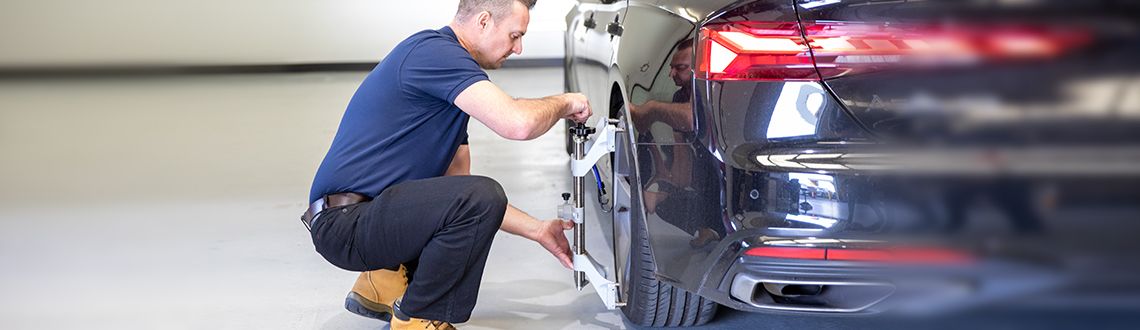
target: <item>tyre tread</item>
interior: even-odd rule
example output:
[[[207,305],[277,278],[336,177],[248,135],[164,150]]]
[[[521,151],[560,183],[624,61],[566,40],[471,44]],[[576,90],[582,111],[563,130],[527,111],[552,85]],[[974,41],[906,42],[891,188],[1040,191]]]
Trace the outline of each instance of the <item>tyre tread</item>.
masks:
[[[635,260],[638,264],[631,268],[638,274],[631,277],[633,286],[628,304],[622,311],[629,321],[640,326],[659,327],[685,327],[702,325],[711,321],[719,305],[712,301],[671,285],[658,281],[654,274],[655,263],[649,249],[647,236],[642,226],[631,226],[635,231],[634,236],[640,242],[634,250],[637,255]]]

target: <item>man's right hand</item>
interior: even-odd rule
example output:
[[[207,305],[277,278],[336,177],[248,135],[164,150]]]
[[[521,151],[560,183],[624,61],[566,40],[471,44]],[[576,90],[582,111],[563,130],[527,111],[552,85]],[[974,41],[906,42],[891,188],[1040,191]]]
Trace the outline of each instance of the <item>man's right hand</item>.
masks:
[[[589,119],[592,113],[587,97],[585,95],[578,93],[568,93],[563,95],[567,102],[563,118],[579,123],[584,123]]]

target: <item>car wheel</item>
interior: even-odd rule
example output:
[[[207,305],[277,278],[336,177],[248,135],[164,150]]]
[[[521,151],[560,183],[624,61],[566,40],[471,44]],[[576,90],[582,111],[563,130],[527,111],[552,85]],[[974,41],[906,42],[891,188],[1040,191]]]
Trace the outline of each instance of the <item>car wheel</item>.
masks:
[[[654,273],[655,265],[649,247],[644,227],[635,223],[633,235],[634,246],[631,250],[630,263],[631,276],[627,278],[628,292],[627,304],[621,309],[628,321],[641,326],[662,327],[680,327],[701,325],[711,321],[719,306],[717,303],[694,294],[657,280]]]
[[[629,248],[616,251],[625,256],[624,269],[626,304],[621,310],[630,322],[641,326],[660,327],[678,327],[702,325],[710,321],[719,307],[717,303],[658,280],[655,275],[656,265],[650,249],[647,231],[640,217],[643,213],[640,201],[633,197],[640,194],[632,193],[636,186],[637,180],[631,179],[627,180],[617,174],[624,171],[614,170],[614,199],[625,199],[614,203],[615,207],[620,204],[628,205],[632,212],[627,212],[624,217],[613,211],[615,224],[621,221],[627,222],[628,226],[621,226],[628,231],[628,239],[618,245]],[[617,157],[627,159],[633,151],[628,143],[619,143],[618,152],[624,154]],[[624,186],[619,189],[618,184],[628,183],[634,187]],[[633,162],[618,161],[626,165]],[[622,164],[615,165],[622,168]]]

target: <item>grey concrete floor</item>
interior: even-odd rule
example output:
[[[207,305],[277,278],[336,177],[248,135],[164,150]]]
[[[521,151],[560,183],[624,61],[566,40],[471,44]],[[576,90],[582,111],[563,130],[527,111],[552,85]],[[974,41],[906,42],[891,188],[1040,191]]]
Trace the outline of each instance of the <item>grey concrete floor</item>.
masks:
[[[0,248],[0,329],[112,328],[185,329],[373,329],[386,327],[386,323],[356,316],[342,309],[343,298],[357,274],[332,267],[316,254],[297,216],[304,209],[310,180],[330,142],[344,108],[365,72],[158,77],[122,79],[40,80],[6,80],[0,81]],[[574,291],[567,271],[535,243],[500,232],[492,248],[478,306],[464,329],[585,329],[630,328],[615,311],[606,311],[592,291]],[[500,180],[514,205],[541,218],[551,218],[569,182],[562,132],[557,129],[534,141],[509,143],[473,120],[470,129],[474,172]],[[715,321],[701,329],[806,328],[821,329],[884,328],[879,324],[848,318],[749,314],[722,309]],[[514,96],[534,97],[561,92],[561,69],[510,69],[490,73],[493,80]],[[1063,317],[1042,318],[1035,314],[1027,325],[1057,325],[1057,318],[1079,327],[1083,324]],[[592,246],[599,246],[599,235],[593,234]]]
[[[0,170],[0,268],[0,329],[81,328],[381,328],[387,324],[357,316],[342,309],[343,298],[357,274],[332,267],[316,254],[297,216],[303,210],[311,178],[331,140],[343,109],[365,73],[309,73],[35,81],[11,80],[0,82]],[[519,329],[619,328],[624,326],[618,313],[605,310],[593,292],[573,290],[568,272],[534,242],[500,232],[493,246],[477,309],[465,329]],[[474,173],[493,177],[503,184],[513,205],[541,218],[552,218],[569,181],[560,129],[531,142],[507,142],[473,120],[470,130]],[[491,78],[514,96],[534,97],[561,92],[560,69],[515,69],[493,72]]]

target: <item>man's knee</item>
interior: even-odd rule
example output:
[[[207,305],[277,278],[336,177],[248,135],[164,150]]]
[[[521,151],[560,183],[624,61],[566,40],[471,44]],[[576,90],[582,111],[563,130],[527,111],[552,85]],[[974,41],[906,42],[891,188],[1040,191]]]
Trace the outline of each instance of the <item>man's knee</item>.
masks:
[[[493,204],[506,204],[506,200],[505,193],[501,185],[493,179],[482,176],[469,176],[464,178],[470,197]]]
[[[501,185],[493,179],[481,176],[470,176],[465,178],[469,182],[466,182],[467,190],[467,198],[469,202],[492,214],[498,214],[489,220],[500,222],[505,211],[507,203],[507,199],[504,191]]]

